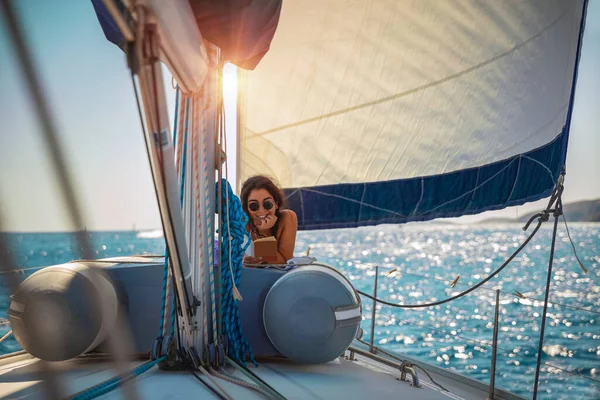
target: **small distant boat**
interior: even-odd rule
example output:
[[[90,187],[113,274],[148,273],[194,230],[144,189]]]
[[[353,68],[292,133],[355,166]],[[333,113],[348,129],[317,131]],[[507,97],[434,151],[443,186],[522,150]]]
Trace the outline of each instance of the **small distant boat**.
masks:
[[[150,230],[148,231],[139,231],[135,234],[137,238],[146,239],[153,239],[165,237],[162,230]]]

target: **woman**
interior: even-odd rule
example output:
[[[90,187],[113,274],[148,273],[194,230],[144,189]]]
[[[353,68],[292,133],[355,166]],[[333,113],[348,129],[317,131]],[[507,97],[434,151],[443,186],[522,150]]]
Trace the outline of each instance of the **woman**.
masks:
[[[241,190],[241,198],[243,210],[249,217],[249,221],[246,227],[247,231],[251,233],[253,241],[259,238],[274,236],[277,241],[277,264],[284,264],[293,257],[297,228],[297,217],[293,210],[284,209],[284,199],[282,190],[275,185],[272,180],[265,176],[258,175],[245,180]],[[250,263],[262,261],[251,257],[245,257],[244,262]]]

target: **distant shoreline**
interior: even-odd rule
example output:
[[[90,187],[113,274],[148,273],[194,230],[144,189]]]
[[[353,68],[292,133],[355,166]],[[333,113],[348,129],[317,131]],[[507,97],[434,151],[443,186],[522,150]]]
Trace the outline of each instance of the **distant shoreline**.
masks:
[[[600,223],[600,198],[593,200],[587,200],[563,204],[565,217],[569,223]],[[523,215],[518,218],[514,218],[498,217],[469,222],[457,222],[445,219],[440,219],[422,222],[411,222],[410,225],[419,224],[458,225],[481,225],[504,224],[522,224],[527,222],[535,213],[531,212]],[[87,232],[100,233],[147,233],[149,236],[156,237],[156,232],[162,232],[162,228],[145,228],[143,229],[98,229],[90,230]],[[68,233],[72,234],[78,232],[74,230],[68,231],[39,231],[25,230],[23,231],[5,231],[1,233],[18,234],[63,234]]]

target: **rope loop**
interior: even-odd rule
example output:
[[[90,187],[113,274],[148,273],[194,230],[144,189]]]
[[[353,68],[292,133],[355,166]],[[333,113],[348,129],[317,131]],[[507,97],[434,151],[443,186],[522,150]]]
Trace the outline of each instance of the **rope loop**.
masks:
[[[250,346],[243,333],[239,311],[239,302],[242,298],[238,289],[241,279],[243,256],[251,242],[251,238],[245,227],[248,221],[248,217],[243,211],[240,199],[236,196],[227,180],[223,179],[221,185],[221,204],[219,208],[223,211],[221,228],[219,232],[222,244],[220,249],[222,262],[221,268],[221,307],[223,335],[227,337],[228,343],[228,355],[246,366],[246,360],[250,359],[253,364],[257,365]]]

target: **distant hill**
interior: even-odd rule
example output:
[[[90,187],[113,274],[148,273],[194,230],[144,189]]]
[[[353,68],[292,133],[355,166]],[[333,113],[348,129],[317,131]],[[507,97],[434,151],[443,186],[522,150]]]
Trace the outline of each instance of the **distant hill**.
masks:
[[[595,200],[588,200],[565,204],[563,206],[566,219],[570,222],[600,222],[600,198]],[[519,221],[525,222],[535,213],[531,213],[519,218]]]
[[[566,218],[568,222],[600,222],[600,199],[590,200],[569,203],[563,205]],[[519,217],[519,219],[503,218],[492,218],[477,222],[480,224],[494,224],[517,223],[523,223],[528,221],[531,216],[536,214],[532,212]]]

